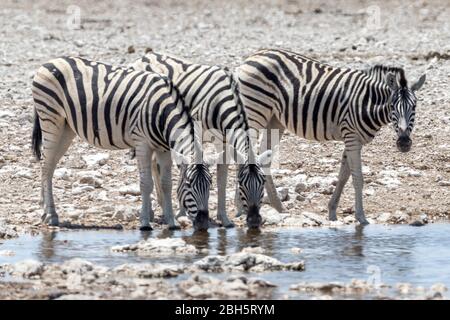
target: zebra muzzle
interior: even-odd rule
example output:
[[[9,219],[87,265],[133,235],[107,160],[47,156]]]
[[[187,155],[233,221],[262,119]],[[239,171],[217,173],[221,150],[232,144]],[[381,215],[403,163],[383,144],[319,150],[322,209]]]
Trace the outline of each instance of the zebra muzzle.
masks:
[[[401,135],[397,140],[397,142],[396,142],[398,150],[402,152],[406,152],[410,151],[412,145],[412,141],[409,137],[405,135]]]
[[[247,224],[248,228],[253,229],[259,228],[262,222],[262,218],[260,214],[259,213],[259,207],[255,206],[249,206],[248,212],[247,215]]]
[[[208,210],[199,210],[193,222],[194,229],[197,231],[204,231],[208,229],[209,227],[209,214]]]

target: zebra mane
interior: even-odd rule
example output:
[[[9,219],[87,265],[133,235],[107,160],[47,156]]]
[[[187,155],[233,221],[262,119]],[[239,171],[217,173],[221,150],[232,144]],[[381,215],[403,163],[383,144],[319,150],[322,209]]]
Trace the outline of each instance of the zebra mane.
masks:
[[[249,135],[249,129],[248,120],[241,97],[241,95],[238,80],[237,82],[234,73],[227,68],[228,67],[223,67],[224,72],[227,74],[230,80],[230,83],[234,98],[238,106],[242,112],[241,113],[244,119],[245,127],[245,133],[247,136],[247,144],[248,148],[247,151],[249,154],[249,158],[246,160],[250,163],[256,163],[255,156],[252,148],[251,141]]]
[[[407,80],[406,78],[404,69],[399,67],[382,65],[379,64],[365,70],[365,73],[369,75],[371,77],[373,77],[379,80],[383,79],[384,82],[385,77],[388,73],[392,73],[396,75],[398,81],[401,87],[407,87]]]
[[[183,112],[184,112],[187,117],[189,122],[191,125],[190,134],[195,138],[193,139],[194,147],[193,145],[194,151],[193,149],[194,155],[194,159],[197,163],[203,158],[202,153],[202,148],[195,135],[194,125],[195,125],[194,121],[190,113],[189,109],[186,105],[185,101],[179,90],[179,88],[175,85],[173,83],[169,77],[162,75],[160,75],[161,77],[166,83],[169,87],[169,92],[174,93],[175,93],[176,99],[181,103]]]

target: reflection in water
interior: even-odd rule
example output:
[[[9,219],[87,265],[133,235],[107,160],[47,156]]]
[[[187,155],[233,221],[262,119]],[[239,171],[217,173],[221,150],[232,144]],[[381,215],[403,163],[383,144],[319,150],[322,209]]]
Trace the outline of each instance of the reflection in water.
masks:
[[[54,241],[57,235],[57,231],[52,231],[50,232],[44,232],[42,233],[42,237],[40,243],[40,249],[38,253],[38,254],[42,255],[45,259],[51,259],[53,256],[55,252],[55,241]]]
[[[450,286],[450,268],[447,263],[450,259],[450,224],[432,224],[424,227],[371,225],[366,227],[354,226],[335,228],[297,229],[287,228],[283,229],[259,230],[211,228],[206,232],[194,232],[190,230],[155,230],[150,232],[105,230],[80,230],[44,232],[38,237],[27,235],[7,241],[0,245],[0,250],[12,250],[17,254],[12,257],[0,257],[0,262],[13,263],[27,259],[36,259],[46,263],[59,263],[72,258],[80,258],[111,267],[126,263],[169,263],[173,264],[190,263],[204,257],[205,253],[194,256],[175,255],[160,257],[148,257],[132,253],[119,253],[111,252],[110,247],[117,245],[132,244],[144,239],[175,237],[181,238],[198,249],[208,249],[208,255],[223,255],[241,251],[245,247],[261,246],[266,254],[284,262],[304,260],[306,265],[306,271],[298,273],[284,272],[259,275],[265,279],[277,283],[280,288],[287,288],[294,283],[305,281],[332,281],[349,282],[352,278],[367,279],[367,267],[376,266],[381,269],[381,281],[385,283],[410,282],[414,284],[428,286],[439,281]],[[297,254],[292,251],[294,247],[302,249],[301,254]]]
[[[194,231],[191,236],[183,236],[182,238],[185,242],[194,246],[199,250],[206,249],[210,250],[210,235],[209,231],[204,230]]]

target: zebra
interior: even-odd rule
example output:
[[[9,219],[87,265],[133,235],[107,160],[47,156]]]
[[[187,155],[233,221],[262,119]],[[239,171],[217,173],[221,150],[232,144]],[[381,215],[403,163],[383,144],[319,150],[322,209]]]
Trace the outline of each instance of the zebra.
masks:
[[[43,222],[52,225],[59,225],[59,220],[55,208],[52,189],[52,179],[56,165],[67,150],[76,135],[93,146],[108,150],[135,149],[139,171],[142,200],[140,219],[140,230],[151,230],[150,222],[154,220],[154,213],[151,206],[150,197],[153,187],[150,158],[154,154],[161,169],[160,183],[163,193],[163,220],[172,229],[178,228],[173,216],[171,198],[172,181],[171,176],[171,154],[182,168],[179,187],[183,192],[183,203],[190,203],[190,211],[199,212],[207,211],[211,176],[208,168],[201,160],[201,147],[197,138],[194,134],[194,124],[178,90],[168,78],[155,73],[114,66],[78,57],[59,57],[44,64],[37,70],[32,83],[32,94],[34,102],[34,126],[32,136],[32,148],[37,160],[43,159],[41,178],[41,203],[44,207]]]
[[[222,140],[224,144],[228,143],[235,159],[239,164],[237,184],[236,201],[240,203],[239,211],[246,215],[248,228],[258,228],[262,222],[262,218],[260,214],[261,201],[264,194],[265,175],[260,166],[268,163],[272,154],[269,149],[256,158],[253,153],[248,132],[249,128],[245,112],[240,97],[237,83],[232,73],[226,68],[192,63],[184,59],[151,51],[130,65],[133,69],[151,71],[163,74],[169,77],[180,90],[181,94],[189,107],[191,116],[196,120],[200,122],[203,130],[215,132],[215,136]],[[224,227],[233,227],[234,225],[227,216],[226,209],[226,186],[228,167],[228,163],[218,163],[217,168],[218,202],[217,211],[217,217]]]
[[[425,81],[425,75],[421,76],[418,81],[408,88],[404,69],[378,65],[368,70],[354,70],[334,67],[290,51],[282,50],[263,49],[248,57],[237,69],[238,80],[250,127],[257,128],[267,128],[262,137],[262,146],[267,146],[273,150],[277,142],[270,139],[272,130],[279,130],[279,138],[287,130],[308,140],[323,141],[343,141],[345,146],[342,156],[338,182],[328,205],[329,219],[336,220],[336,210],[343,189],[351,174],[355,192],[355,215],[360,224],[368,224],[364,214],[362,197],[363,179],[361,168],[361,147],[370,142],[381,127],[392,122],[397,134],[397,147],[399,151],[406,152],[410,150],[412,142],[411,135],[414,123],[416,103],[415,92],[421,88]],[[266,185],[271,204],[279,211],[283,210],[280,200],[275,192],[275,187],[271,174],[266,174]]]

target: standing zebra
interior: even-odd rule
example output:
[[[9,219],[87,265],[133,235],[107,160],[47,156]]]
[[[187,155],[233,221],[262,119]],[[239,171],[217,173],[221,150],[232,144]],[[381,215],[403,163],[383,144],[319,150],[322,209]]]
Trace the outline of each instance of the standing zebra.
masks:
[[[269,149],[255,160],[252,150],[248,133],[248,123],[238,90],[237,84],[232,74],[226,69],[216,66],[194,64],[182,59],[149,51],[145,56],[133,63],[131,67],[138,70],[154,71],[168,76],[179,89],[181,94],[189,107],[191,116],[202,124],[202,129],[212,131],[233,149],[234,158],[239,163],[237,196],[241,205],[240,210],[247,215],[247,225],[251,228],[256,228],[260,226],[262,219],[259,212],[264,191],[265,176],[259,164],[266,164],[272,155]],[[228,219],[226,211],[226,187],[228,163],[219,163],[217,167],[218,201],[217,217],[225,227],[233,227],[233,223]]]
[[[58,217],[55,207],[52,190],[52,179],[56,165],[68,148],[75,135],[94,146],[105,149],[114,150],[135,148],[139,170],[142,199],[142,208],[140,214],[141,230],[149,230],[154,217],[150,200],[153,184],[150,159],[155,154],[158,164],[162,168],[160,182],[163,193],[163,213],[165,222],[172,228],[177,227],[173,216],[171,198],[171,153],[184,162],[180,180],[180,187],[183,191],[183,203],[190,203],[190,211],[203,212],[208,210],[208,201],[211,178],[207,167],[200,162],[200,146],[194,135],[194,128],[192,120],[177,89],[166,77],[153,73],[117,67],[76,57],[61,57],[53,60],[41,66],[35,75],[32,86],[32,92],[35,105],[35,116],[32,143],[33,150],[37,158],[41,160],[41,144],[43,148],[42,183],[41,199],[44,205],[43,222],[58,226]],[[197,163],[192,164],[193,158]]]
[[[342,191],[351,173],[355,192],[355,208],[357,220],[362,224],[368,224],[364,214],[362,194],[363,184],[363,177],[361,169],[361,150],[363,145],[370,142],[381,127],[392,122],[397,133],[397,147],[402,152],[409,152],[412,142],[410,136],[414,123],[416,102],[415,91],[419,90],[425,81],[425,74],[409,88],[403,69],[378,66],[366,71],[336,68],[292,52],[281,50],[262,50],[246,59],[237,70],[242,97],[246,110],[250,127],[257,128],[267,128],[261,145],[275,148],[270,138],[270,130],[278,129],[280,138],[285,129],[309,140],[322,141],[330,140],[344,141],[345,147],[342,157],[338,182],[328,206],[330,220],[336,220],[336,211]],[[283,209],[279,199],[271,175],[266,175],[266,186],[271,204],[280,211]]]

